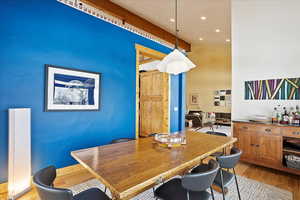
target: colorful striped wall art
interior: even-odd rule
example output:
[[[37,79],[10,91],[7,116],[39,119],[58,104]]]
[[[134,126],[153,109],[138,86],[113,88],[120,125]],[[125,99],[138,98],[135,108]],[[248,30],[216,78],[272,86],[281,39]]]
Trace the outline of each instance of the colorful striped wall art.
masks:
[[[250,81],[245,81],[245,100],[300,100],[300,78],[283,78],[281,79],[262,80]]]

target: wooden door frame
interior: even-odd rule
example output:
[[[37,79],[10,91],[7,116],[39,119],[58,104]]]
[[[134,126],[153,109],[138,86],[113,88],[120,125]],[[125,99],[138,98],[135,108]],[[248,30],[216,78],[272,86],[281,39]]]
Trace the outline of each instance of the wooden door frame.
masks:
[[[136,54],[136,115],[135,113],[136,121],[136,129],[135,127],[136,132],[135,137],[136,135],[136,139],[139,139],[139,132],[140,126],[139,128],[140,122],[139,124],[140,120],[139,118],[140,112],[139,106],[140,100],[139,94],[140,90],[140,83],[139,79],[140,73],[140,54],[146,55],[148,57],[154,58],[160,60],[161,60],[167,55],[163,53],[146,47],[138,44],[135,44]],[[167,87],[164,88],[168,91],[165,92],[168,94],[168,101],[165,100],[163,101],[167,103],[164,106],[165,111],[166,109],[167,117],[168,125],[167,129],[169,130],[170,125],[169,121],[169,111],[170,95],[169,91],[170,83],[170,79],[169,74],[165,73],[164,74],[163,78],[167,78],[169,79],[169,83]]]

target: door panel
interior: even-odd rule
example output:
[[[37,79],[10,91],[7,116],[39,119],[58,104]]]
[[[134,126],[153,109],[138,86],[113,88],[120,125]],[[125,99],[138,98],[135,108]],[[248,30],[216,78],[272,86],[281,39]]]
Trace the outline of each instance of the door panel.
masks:
[[[152,88],[151,95],[156,96],[162,97],[163,95],[163,74],[159,72],[155,72],[157,73],[152,73]]]
[[[152,119],[151,124],[152,122],[152,132],[155,133],[159,133],[163,132],[163,116],[161,110],[162,106],[162,102],[161,100],[159,101],[153,101],[152,104]]]
[[[152,125],[151,127],[152,116],[151,113],[152,113],[151,109],[152,105],[151,106],[151,101],[143,101],[142,107],[144,108],[142,109],[140,109],[140,118],[143,120],[140,120],[140,135],[143,136],[147,136],[148,133],[152,131],[151,129]]]
[[[281,159],[282,153],[282,138],[283,137],[269,134],[260,134],[258,138],[259,152],[259,157],[258,157],[260,161],[268,164],[272,164],[277,166],[281,166],[281,162],[282,158]]]
[[[255,160],[257,155],[257,149],[255,145],[256,141],[256,134],[251,132],[243,132],[239,133],[239,143],[238,147],[243,151],[243,153],[241,157],[242,159],[246,159]]]
[[[152,71],[148,72],[144,72],[140,74],[140,136],[146,136],[152,133],[158,133],[167,132],[168,126],[168,114],[169,116],[168,109],[168,75],[157,71]]]

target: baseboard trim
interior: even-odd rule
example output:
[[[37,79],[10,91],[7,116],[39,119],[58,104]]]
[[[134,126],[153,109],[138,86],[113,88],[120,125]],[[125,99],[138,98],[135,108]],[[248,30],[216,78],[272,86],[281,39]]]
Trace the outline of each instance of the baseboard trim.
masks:
[[[83,169],[83,167],[79,164],[74,164],[76,165],[71,165],[66,167],[57,169],[57,176],[61,176],[70,174]],[[6,182],[0,184],[0,194],[3,194],[8,192],[8,183]]]
[[[7,190],[8,187],[8,183],[6,182],[2,183],[0,185],[0,194],[5,193],[7,193],[8,188]]]
[[[57,169],[57,176],[61,176],[70,174],[81,170],[84,169],[80,164],[74,164],[76,165],[71,165],[66,167]]]

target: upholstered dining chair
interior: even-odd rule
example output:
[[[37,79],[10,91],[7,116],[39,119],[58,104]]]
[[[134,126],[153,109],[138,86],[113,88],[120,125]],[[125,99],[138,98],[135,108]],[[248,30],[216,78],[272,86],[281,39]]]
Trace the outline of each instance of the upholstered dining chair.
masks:
[[[206,133],[211,135],[222,136],[227,137],[227,135],[225,133],[221,132],[211,131],[207,131]],[[224,154],[225,154],[226,150],[224,147],[223,152],[216,152],[210,155],[211,156],[215,157],[220,156]]]
[[[33,183],[36,187],[39,196],[41,200],[110,200],[110,198],[103,192],[97,188],[92,188],[79,193],[80,194],[74,195],[73,195],[72,191],[68,189],[59,188],[55,188],[53,184],[54,181],[56,177],[56,169],[54,166],[50,166],[43,169],[42,169],[35,174],[33,178]]]
[[[214,194],[211,186],[216,176],[219,169],[219,164],[214,160],[210,160],[208,164],[203,164],[201,170],[197,173],[184,175],[182,178],[175,178],[163,184],[155,190],[155,195],[156,199],[169,200],[208,200],[211,196],[213,200],[214,200]],[[206,191],[210,188],[210,193]]]
[[[226,187],[232,183],[234,179],[235,180],[236,188],[237,188],[238,196],[239,200],[241,200],[241,196],[240,193],[236,174],[235,169],[235,167],[239,161],[242,153],[242,151],[237,148],[233,147],[235,148],[232,148],[230,153],[229,155],[225,155],[217,156],[216,159],[220,166],[220,170],[218,172],[214,181],[214,184],[222,189],[223,200],[225,200],[224,186],[225,187]],[[198,173],[198,171],[201,171],[201,165],[192,170],[192,173]],[[230,172],[230,169],[232,169],[232,172]]]

